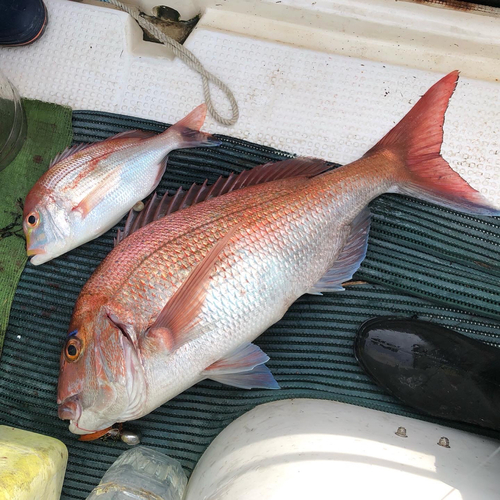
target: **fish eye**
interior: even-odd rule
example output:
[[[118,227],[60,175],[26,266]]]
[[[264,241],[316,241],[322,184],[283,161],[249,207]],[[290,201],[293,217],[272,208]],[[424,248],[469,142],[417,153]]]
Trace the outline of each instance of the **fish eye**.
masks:
[[[79,357],[83,348],[79,339],[73,337],[68,340],[65,347],[65,354],[68,361],[76,361]]]
[[[40,219],[39,218],[39,214],[36,212],[31,212],[27,217],[27,219],[26,219],[29,226],[34,227],[38,225]]]

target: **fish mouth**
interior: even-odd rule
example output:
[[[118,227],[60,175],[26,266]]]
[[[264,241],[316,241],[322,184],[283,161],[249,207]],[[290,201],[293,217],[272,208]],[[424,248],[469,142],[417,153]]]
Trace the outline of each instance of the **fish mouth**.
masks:
[[[46,253],[42,248],[31,248],[31,250],[28,246],[27,251],[27,256],[29,257]]]
[[[26,234],[26,239],[27,255],[28,257],[32,256],[47,253],[44,249],[40,247],[35,247],[30,240],[30,233]]]
[[[71,433],[79,435],[85,435],[94,434],[100,432],[97,430],[90,430],[79,427],[77,423],[79,421],[70,420],[70,422],[69,429]],[[109,428],[110,427],[106,427],[106,433]]]
[[[60,419],[65,420],[78,421],[81,415],[82,411],[82,407],[77,395],[68,398],[63,401],[59,404],[58,411],[58,415]]]
[[[61,420],[70,420],[69,430],[74,434],[80,435],[105,434],[110,429],[109,425],[105,427],[103,433],[103,429],[86,429],[78,425],[82,411],[82,407],[78,397],[78,395],[74,395],[59,403],[58,411],[58,415]],[[101,436],[96,436],[94,439]]]
[[[29,235],[27,235],[27,249],[26,247],[27,256],[31,258],[30,262],[34,265],[38,265],[43,263],[50,259],[46,254],[47,252],[43,247],[39,246],[38,247],[30,243]]]
[[[90,434],[95,432],[94,430],[90,430],[84,429],[78,426],[79,419],[82,413],[82,407],[77,395],[68,398],[59,404],[58,415],[61,420],[70,420],[69,431],[75,434]]]
[[[76,434],[91,434],[97,432],[94,430],[90,430],[79,427],[78,423],[82,412],[82,407],[77,395],[68,398],[59,404],[58,413],[59,418],[63,420],[70,420],[69,431]]]

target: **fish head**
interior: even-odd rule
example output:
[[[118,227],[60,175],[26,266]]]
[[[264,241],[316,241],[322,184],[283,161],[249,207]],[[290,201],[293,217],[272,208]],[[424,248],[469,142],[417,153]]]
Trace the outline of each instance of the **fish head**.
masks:
[[[91,434],[110,427],[115,423],[137,418],[141,414],[146,392],[142,367],[134,347],[129,339],[106,315],[102,313],[94,323],[89,321],[76,326],[72,323],[73,330],[68,334],[60,359],[60,372],[58,386],[58,414],[61,419],[70,421],[69,430],[76,434]]]
[[[31,257],[31,264],[38,265],[44,263],[64,253],[72,248],[70,236],[71,232],[71,225],[67,211],[57,199],[43,186],[35,185],[28,195],[25,201],[23,215],[23,228],[27,243],[27,255]]]

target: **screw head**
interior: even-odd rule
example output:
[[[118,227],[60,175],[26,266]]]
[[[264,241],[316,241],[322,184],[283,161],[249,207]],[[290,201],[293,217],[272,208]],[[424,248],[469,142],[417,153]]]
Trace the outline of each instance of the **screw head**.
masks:
[[[450,440],[446,437],[441,437],[438,442],[437,444],[440,446],[447,448],[450,448],[449,441]]]
[[[400,426],[395,433],[396,435],[400,437],[407,438],[407,433],[405,428]]]

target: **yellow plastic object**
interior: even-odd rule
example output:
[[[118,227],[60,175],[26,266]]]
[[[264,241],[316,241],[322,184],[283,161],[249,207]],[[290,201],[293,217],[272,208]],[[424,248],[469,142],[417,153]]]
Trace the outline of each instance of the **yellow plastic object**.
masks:
[[[60,441],[50,437],[6,426],[0,425],[0,500],[58,500],[60,496],[68,457],[67,447]]]

